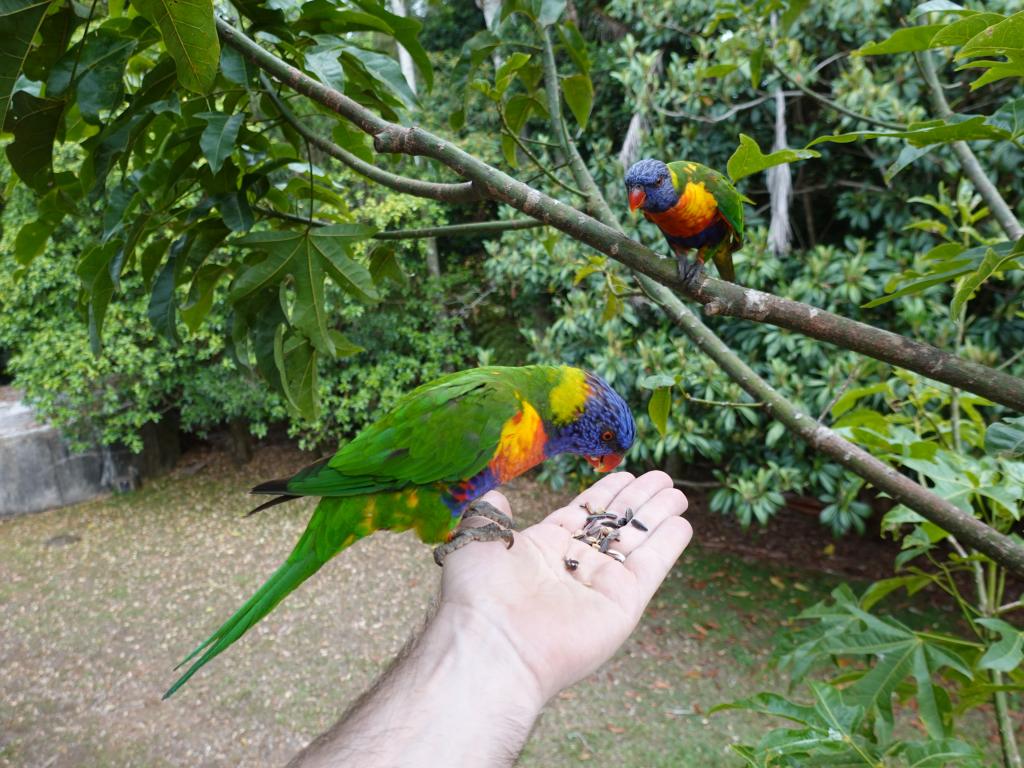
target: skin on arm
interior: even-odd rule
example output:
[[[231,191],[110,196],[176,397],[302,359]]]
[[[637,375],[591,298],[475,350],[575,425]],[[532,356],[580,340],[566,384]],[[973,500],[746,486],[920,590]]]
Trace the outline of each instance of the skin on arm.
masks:
[[[421,635],[336,725],[299,754],[290,765],[303,768],[359,764],[369,768],[401,766],[500,766],[513,764],[544,704],[555,694],[590,674],[611,657],[633,630],[652,596],[692,537],[692,529],[682,516],[688,502],[664,472],[650,472],[638,478],[624,472],[608,475],[541,522],[515,534],[515,546],[507,550],[502,542],[473,543],[451,554],[445,562],[439,606]],[[627,556],[623,564],[571,537],[584,523],[584,505],[621,514],[630,508],[648,530],[626,525],[615,548]],[[483,498],[509,515],[508,500],[493,491]],[[565,557],[580,563],[574,571],[566,570]]]

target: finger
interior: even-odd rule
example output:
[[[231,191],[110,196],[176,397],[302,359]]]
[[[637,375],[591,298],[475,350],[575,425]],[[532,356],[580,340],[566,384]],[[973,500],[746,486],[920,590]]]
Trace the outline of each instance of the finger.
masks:
[[[678,516],[670,516],[661,523],[642,544],[626,558],[625,567],[634,574],[637,583],[636,598],[639,602],[639,612],[646,605],[692,538],[692,528],[685,518]]]
[[[661,491],[674,487],[674,482],[669,475],[661,471],[652,471],[646,473],[627,485],[610,501],[605,511],[620,515],[631,509],[635,512]]]
[[[634,516],[630,522],[617,529],[618,538],[613,547],[628,556],[661,525],[663,521],[670,517],[682,515],[688,507],[688,500],[681,490],[673,488],[663,488],[645,503],[634,509]]]
[[[583,507],[584,503],[593,509],[604,509],[619,492],[636,479],[630,472],[615,472],[605,476],[575,498],[566,506],[550,514],[543,522],[559,525],[571,531],[575,531],[582,527],[587,513]]]
[[[475,501],[489,503],[502,513],[510,517],[512,516],[510,503],[502,493],[495,491],[490,491]],[[493,522],[485,518],[474,516],[471,506],[466,509],[460,525],[462,527],[477,527]]]

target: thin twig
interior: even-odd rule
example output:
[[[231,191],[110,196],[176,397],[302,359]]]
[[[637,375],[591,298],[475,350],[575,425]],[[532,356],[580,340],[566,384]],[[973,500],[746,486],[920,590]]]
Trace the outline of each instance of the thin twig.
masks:
[[[825,407],[821,411],[817,420],[817,424],[823,424],[825,418],[854,380],[858,377],[863,366],[863,363],[859,363],[851,372],[834,396]]]
[[[1016,240],[1024,236],[1024,229],[1006,202],[982,168],[975,154],[965,141],[953,141],[950,146],[957,157],[963,170],[998,222],[1009,239]],[[948,103],[936,73],[932,57],[928,51],[915,53],[915,59],[924,79],[928,86],[933,106],[938,116],[944,120],[951,118],[954,114]]]
[[[764,402],[720,401],[695,397],[690,395],[686,392],[682,390],[683,400],[697,404],[717,407],[734,408],[762,408],[768,405]]]
[[[777,71],[790,83],[806,95],[824,104],[836,111],[862,122],[880,127],[885,129],[902,131],[907,129],[906,125],[858,113],[850,109],[802,84],[798,79],[792,76],[780,67],[776,67]]]
[[[548,170],[543,162],[523,143],[518,134],[514,132],[508,122],[501,105],[498,105],[497,111],[505,133],[514,141],[517,146],[549,180],[573,194],[584,197],[584,193],[573,187],[567,184],[556,176],[553,172]]]

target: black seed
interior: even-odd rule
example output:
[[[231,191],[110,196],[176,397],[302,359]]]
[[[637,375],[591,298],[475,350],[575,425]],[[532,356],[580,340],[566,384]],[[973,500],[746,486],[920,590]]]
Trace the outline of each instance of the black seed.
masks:
[[[645,532],[649,530],[646,526],[637,519],[634,518],[630,521],[633,526],[638,529]]]
[[[567,570],[571,572],[576,570],[579,566],[579,562],[574,559],[566,557],[564,560],[564,564]]]

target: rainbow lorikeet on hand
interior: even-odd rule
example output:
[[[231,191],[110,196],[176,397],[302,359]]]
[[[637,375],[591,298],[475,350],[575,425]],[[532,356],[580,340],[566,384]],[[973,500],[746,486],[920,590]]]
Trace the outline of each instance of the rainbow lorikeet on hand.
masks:
[[[302,496],[322,496],[303,535],[285,562],[232,617],[184,660],[182,666],[201,654],[164,696],[169,697],[201,667],[232,644],[326,562],[355,541],[378,530],[402,531],[413,528],[424,542],[446,542],[434,552],[439,565],[446,554],[472,540],[503,540],[512,545],[511,521],[488,503],[474,503],[481,495],[561,452],[583,455],[600,473],[616,468],[635,438],[635,423],[626,402],[598,376],[568,366],[480,367],[451,374],[420,387],[401,399],[390,413],[366,429],[332,456],[307,467],[290,478],[261,484],[252,491],[277,496],[253,512]],[[495,521],[481,527],[455,530],[466,512]]]
[[[666,163],[652,158],[637,161],[626,173],[625,180],[631,211],[640,208],[647,219],[659,227],[679,261],[680,276],[690,279],[702,266],[706,258],[710,255],[724,280],[735,281],[732,253],[742,247],[744,230],[743,197],[723,175],[699,163],[684,161]],[[696,248],[695,267],[687,267],[686,253]]]

